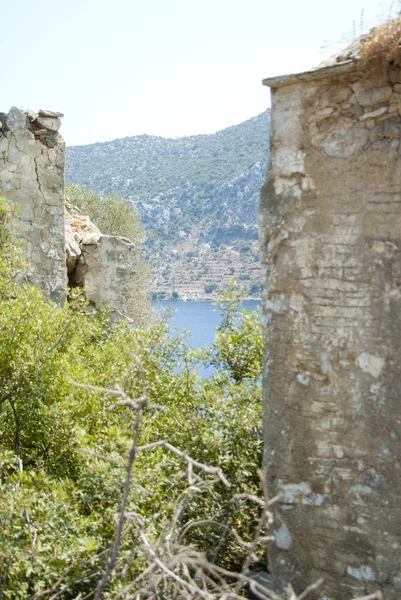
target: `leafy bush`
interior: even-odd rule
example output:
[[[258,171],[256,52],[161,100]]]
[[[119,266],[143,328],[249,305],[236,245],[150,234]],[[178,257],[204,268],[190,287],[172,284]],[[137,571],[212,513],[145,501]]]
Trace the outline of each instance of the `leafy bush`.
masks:
[[[260,295],[261,291],[261,285],[259,281],[257,280],[253,280],[249,288],[249,294],[253,296],[258,295]]]
[[[255,310],[250,311],[239,308],[242,295],[242,291],[236,288],[236,284],[232,282],[229,290],[220,296],[218,303],[222,311],[223,316],[221,325],[216,330],[216,340],[213,347],[214,353],[212,364],[224,371],[229,373],[230,377],[237,383],[249,379],[253,382],[258,382],[261,376],[262,369],[263,349],[262,324],[259,311]]]
[[[89,216],[104,234],[113,235],[124,237],[136,244],[140,244],[145,239],[145,233],[136,210],[130,206],[128,200],[115,196],[102,196],[94,191],[90,191],[82,185],[71,184],[67,187],[66,196],[68,201]]]
[[[205,285],[204,288],[205,293],[210,294],[214,292],[217,288],[218,287],[216,283],[209,283]]]
[[[63,587],[65,599],[90,594],[99,578],[114,534],[115,516],[119,506],[132,430],[130,407],[93,388],[77,387],[71,382],[123,391],[133,399],[145,392],[151,404],[164,406],[164,410],[144,412],[139,441],[141,445],[164,439],[202,462],[220,466],[233,488],[212,484],[212,476],[205,475],[202,491],[188,501],[183,512],[183,539],[224,565],[237,566],[246,552],[229,532],[234,527],[244,539],[250,539],[256,510],[234,499],[234,493],[258,492],[256,470],[260,463],[262,445],[259,336],[258,322],[249,315],[235,315],[230,304],[226,309],[212,354],[206,359],[219,367],[212,378],[199,382],[196,370],[196,355],[185,347],[182,339],[169,335],[166,323],[157,320],[145,330],[132,330],[124,320],[112,325],[106,312],[85,315],[82,298],[61,308],[43,300],[41,292],[29,285],[17,285],[14,279],[21,265],[11,259],[19,254],[16,243],[6,228],[7,206],[0,201],[0,444],[0,592],[4,599],[23,599],[56,586]],[[126,509],[151,522],[156,536],[162,530],[187,488],[187,479],[182,474],[182,461],[159,448],[138,456]],[[109,592],[119,592],[129,578],[134,578],[142,568],[141,556],[135,553],[137,530],[127,525]],[[207,524],[198,521],[201,512]],[[239,352],[241,342],[247,346]]]

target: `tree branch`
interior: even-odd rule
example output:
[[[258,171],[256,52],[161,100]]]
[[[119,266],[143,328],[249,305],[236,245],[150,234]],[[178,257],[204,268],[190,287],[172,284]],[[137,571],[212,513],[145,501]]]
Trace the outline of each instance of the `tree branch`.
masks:
[[[141,452],[153,449],[158,447],[162,447],[177,455],[188,463],[202,470],[207,473],[217,475],[221,482],[228,487],[231,487],[231,485],[224,475],[222,471],[219,467],[215,467],[209,466],[192,459],[189,455],[173,446],[164,440],[159,440],[159,441],[151,443],[141,446],[137,448],[137,452]]]

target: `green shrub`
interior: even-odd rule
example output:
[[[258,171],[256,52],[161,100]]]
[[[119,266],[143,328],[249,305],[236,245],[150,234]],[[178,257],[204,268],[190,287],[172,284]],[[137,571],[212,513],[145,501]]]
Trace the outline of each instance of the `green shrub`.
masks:
[[[262,369],[263,349],[262,326],[259,309],[250,311],[239,308],[243,290],[237,290],[235,283],[231,283],[229,290],[220,296],[218,303],[222,311],[222,323],[216,330],[216,340],[213,346],[214,355],[211,362],[219,369],[228,373],[237,384],[248,378],[253,382],[258,382],[261,376]]]
[[[12,233],[5,229],[8,207],[0,201],[0,591],[4,599],[23,599],[53,587],[70,583],[63,596],[71,599],[92,592],[112,541],[132,434],[132,416],[128,406],[115,406],[115,399],[99,392],[74,387],[71,382],[121,390],[135,399],[145,391],[150,403],[164,406],[164,411],[145,411],[140,432],[140,445],[164,439],[201,462],[220,466],[233,487],[229,490],[220,484],[207,486],[186,504],[182,524],[194,523],[183,532],[183,541],[193,545],[224,566],[237,567],[246,552],[227,531],[234,527],[243,538],[250,540],[257,509],[234,500],[234,493],[259,491],[256,471],[260,464],[262,446],[260,373],[261,363],[259,321],[250,314],[234,312],[230,303],[224,307],[223,320],[212,353],[206,359],[219,367],[211,378],[199,382],[194,351],[187,350],[182,339],[170,334],[164,321],[156,321],[145,330],[134,330],[124,321],[112,324],[106,312],[86,315],[82,308],[83,300],[61,307],[44,301],[40,291],[29,285],[16,285],[14,277],[21,266],[11,258],[19,255]],[[159,534],[188,486],[181,459],[160,449],[138,454],[126,511],[134,511],[152,525],[155,535]],[[115,572],[109,587],[110,593],[119,591],[128,577],[134,578],[143,567],[141,555],[131,550],[137,546],[137,531],[127,523]],[[210,524],[198,523],[200,515]],[[205,481],[214,477],[202,474]]]
[[[206,294],[210,294],[214,292],[217,288],[218,287],[216,283],[209,283],[204,286],[204,290]]]
[[[253,280],[249,288],[249,294],[253,296],[258,295],[260,295],[261,291],[261,285],[259,281],[257,280]]]
[[[113,235],[124,237],[130,240],[135,244],[139,244],[145,239],[145,232],[140,223],[139,216],[126,199],[115,196],[102,196],[94,191],[90,191],[81,185],[71,184],[67,187],[66,194],[67,200],[73,205],[77,207],[85,214],[89,215],[92,220],[104,234]]]

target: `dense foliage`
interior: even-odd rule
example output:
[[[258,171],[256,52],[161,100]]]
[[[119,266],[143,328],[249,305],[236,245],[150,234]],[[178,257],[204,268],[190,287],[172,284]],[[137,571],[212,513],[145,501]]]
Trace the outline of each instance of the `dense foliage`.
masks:
[[[171,139],[145,135],[126,138],[109,142],[67,148],[67,181],[84,185],[103,194],[117,194],[130,200],[140,213],[142,221],[150,232],[149,244],[161,239],[175,242],[189,234],[195,225],[201,228],[200,242],[217,244],[243,238],[257,239],[257,205],[267,163],[269,139],[269,111],[245,122],[210,135],[202,135]]]
[[[186,348],[182,340],[170,334],[164,320],[158,320],[145,330],[132,330],[125,321],[112,324],[106,313],[85,314],[82,297],[62,308],[44,300],[37,288],[14,281],[20,268],[16,243],[6,228],[7,206],[0,202],[0,426],[0,596],[5,599],[38,598],[42,592],[53,589],[59,598],[79,598],[94,590],[111,544],[125,476],[125,466],[132,435],[132,414],[128,406],[116,404],[111,395],[74,386],[72,382],[123,391],[134,399],[145,392],[150,404],[161,405],[163,410],[146,410],[140,432],[141,445],[163,439],[202,462],[221,467],[233,487],[229,490],[221,484],[212,484],[213,476],[199,474],[208,485],[187,503],[182,518],[183,538],[224,565],[237,566],[245,553],[229,532],[234,527],[245,540],[250,537],[256,511],[233,497],[236,492],[258,492],[256,470],[260,462],[261,443],[260,357],[259,353],[260,321],[247,315],[239,318],[230,301],[225,309],[223,322],[224,342],[218,335],[208,360],[219,364],[219,369],[207,380],[199,381],[195,368],[197,357]],[[160,448],[138,455],[134,468],[134,477],[127,508],[140,514],[157,536],[188,487],[185,466],[180,458]],[[137,548],[136,530],[126,525],[117,567],[106,594],[115,593],[140,572],[142,564]],[[249,346],[235,369],[222,344],[234,351],[240,338]]]
[[[127,200],[118,196],[102,196],[98,193],[87,190],[84,186],[80,185],[71,184],[67,187],[66,196],[68,201],[72,204],[80,209],[84,214],[88,214],[92,220],[104,234],[121,236],[126,238],[137,244],[141,243],[145,237],[145,233],[139,219],[137,212],[132,208]]]
[[[219,303],[223,315],[221,324],[216,330],[216,336],[211,363],[224,372],[228,372],[231,378],[237,383],[248,379],[252,381],[256,380],[260,377],[263,354],[263,340],[259,313],[254,310],[238,310],[243,292],[233,280],[229,289],[219,297]]]

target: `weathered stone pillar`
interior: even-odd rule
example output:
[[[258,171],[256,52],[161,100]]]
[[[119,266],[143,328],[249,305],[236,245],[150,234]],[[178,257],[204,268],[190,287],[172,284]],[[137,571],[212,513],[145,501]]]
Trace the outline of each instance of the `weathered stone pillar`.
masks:
[[[60,303],[65,298],[67,278],[65,252],[64,196],[65,144],[58,132],[61,114],[42,110],[37,113],[27,113],[14,107],[7,114],[2,116],[2,126],[0,130],[0,196],[7,198],[15,209],[13,226],[25,243],[25,256],[29,266],[27,276],[30,281],[40,286],[48,297]]]
[[[382,588],[387,600],[401,598],[401,325],[401,71],[395,69],[384,79],[363,77],[353,57],[348,56],[309,73],[264,80],[272,89],[270,178],[263,191],[260,212],[260,236],[263,256],[265,361],[264,384],[264,405],[265,465],[271,493],[283,490],[284,496],[277,512],[276,542],[270,567],[274,575],[291,579],[298,590],[320,577],[326,578],[320,598],[341,600]]]
[[[83,254],[90,267],[86,276],[85,289],[88,300],[98,307],[110,306],[116,312],[135,319],[135,302],[139,302],[144,293],[140,282],[135,276],[134,258],[135,254],[135,246],[130,240],[121,237],[102,235],[96,245],[87,245],[83,247]]]

